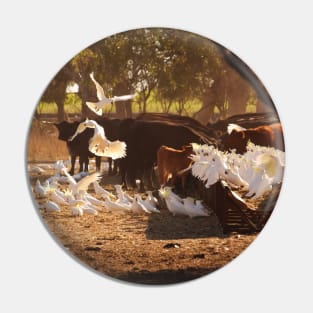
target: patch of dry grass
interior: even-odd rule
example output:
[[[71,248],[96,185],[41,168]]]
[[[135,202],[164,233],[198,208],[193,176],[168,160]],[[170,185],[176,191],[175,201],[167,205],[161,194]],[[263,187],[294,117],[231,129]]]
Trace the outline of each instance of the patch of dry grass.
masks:
[[[58,139],[58,131],[52,123],[44,122],[33,120],[30,128],[28,136],[27,149],[27,162],[50,161],[54,161],[60,159],[68,159],[69,155],[65,142]]]

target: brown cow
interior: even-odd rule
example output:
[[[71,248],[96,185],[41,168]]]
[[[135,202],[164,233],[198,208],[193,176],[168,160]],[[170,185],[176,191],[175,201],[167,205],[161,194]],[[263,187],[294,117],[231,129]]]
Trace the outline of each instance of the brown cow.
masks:
[[[178,175],[179,172],[189,167],[192,161],[189,157],[193,151],[192,146],[188,145],[186,146],[182,146],[182,150],[173,149],[173,148],[162,145],[158,150],[157,155],[157,165],[160,183],[162,185],[166,185],[171,178],[171,184],[174,186],[178,178],[181,178],[182,186],[183,190],[185,188],[188,172],[185,172],[180,175]]]
[[[284,144],[282,132],[282,128],[280,123],[276,123],[269,125],[256,127],[256,128],[245,129],[240,127],[236,125],[230,124],[228,134],[223,138],[224,148],[225,150],[236,149],[236,152],[241,154],[246,152],[246,148],[248,140],[257,145],[269,147],[273,147],[280,150],[284,151]]]

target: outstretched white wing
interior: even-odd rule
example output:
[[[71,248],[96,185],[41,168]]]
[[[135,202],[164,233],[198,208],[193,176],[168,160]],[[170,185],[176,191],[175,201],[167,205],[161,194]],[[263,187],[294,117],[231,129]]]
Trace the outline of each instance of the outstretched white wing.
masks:
[[[99,106],[98,104],[100,103],[86,102],[86,104],[90,110],[91,110],[95,113],[100,116],[102,115],[102,110]]]
[[[107,99],[104,93],[104,91],[101,85],[95,80],[93,72],[91,74],[90,72],[90,77],[94,83],[96,87],[97,92],[97,96],[100,101],[106,99]]]
[[[76,184],[76,190],[77,192],[81,190],[86,191],[89,185],[94,182],[98,180],[100,177],[100,173],[96,172],[83,178]]]
[[[135,94],[130,94],[132,95],[116,96],[115,96],[110,99],[114,102],[122,101],[126,101],[134,98]]]
[[[89,145],[89,151],[93,153],[98,156],[101,156],[110,157],[114,159],[122,158],[126,156],[126,143],[118,140],[111,142],[109,141],[105,142],[102,140],[101,142],[97,142],[92,140]]]
[[[105,151],[105,156],[110,157],[113,159],[115,159],[122,158],[126,156],[126,143],[118,140],[115,141],[111,142],[110,142]]]

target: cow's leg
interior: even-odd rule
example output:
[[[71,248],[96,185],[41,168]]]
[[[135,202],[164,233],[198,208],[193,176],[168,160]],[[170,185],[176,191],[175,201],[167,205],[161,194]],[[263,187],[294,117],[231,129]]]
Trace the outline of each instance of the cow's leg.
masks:
[[[112,165],[113,161],[112,158],[108,158],[108,175],[111,176],[112,174]]]
[[[157,189],[160,188],[159,180],[158,178],[158,174],[155,168],[155,166],[152,166],[151,171],[151,178],[153,189]]]
[[[182,191],[185,196],[186,192],[186,188],[185,190],[186,184],[188,173],[186,174],[185,172],[181,177],[181,179]]]
[[[159,181],[159,185],[164,185],[165,183],[165,176],[164,169],[161,163],[158,163],[157,166],[158,175]]]
[[[121,180],[121,185],[127,189],[126,174],[126,167],[127,165],[125,160],[123,160],[120,162],[120,166]]]
[[[79,172],[83,172],[84,171],[84,167],[85,159],[84,157],[80,155],[79,158]]]
[[[113,162],[112,160],[113,166],[112,175],[116,176],[117,174],[118,169],[119,165],[119,160],[114,160]]]
[[[101,171],[101,156],[96,156],[95,161],[96,159],[96,171],[99,172]]]
[[[74,172],[76,159],[77,155],[75,154],[71,154],[71,168],[69,172],[71,176],[72,174],[73,176]]]
[[[144,176],[146,183],[148,189],[151,190],[153,189],[153,178],[152,174],[153,176],[152,170],[153,172],[153,166],[146,166],[143,172],[143,175],[141,176]]]
[[[137,171],[137,177],[140,177],[140,182],[139,187],[136,183],[136,185],[139,189],[139,192],[145,192],[145,182],[146,174],[145,176],[146,172],[144,168]]]
[[[85,159],[84,164],[84,172],[88,172],[89,160],[88,155]]]

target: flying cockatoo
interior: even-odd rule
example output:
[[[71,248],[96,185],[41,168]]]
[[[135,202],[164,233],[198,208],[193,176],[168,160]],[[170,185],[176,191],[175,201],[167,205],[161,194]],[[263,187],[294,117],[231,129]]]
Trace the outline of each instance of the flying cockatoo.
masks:
[[[95,103],[93,102],[85,102],[89,109],[90,109],[98,115],[102,116],[102,110],[109,106],[112,103],[120,101],[126,101],[134,98],[135,94],[120,96],[115,96],[111,98],[107,98],[104,93],[104,91],[101,85],[95,80],[93,72],[89,74],[92,81],[93,81],[96,87],[97,93],[97,97],[99,101]]]
[[[79,124],[74,135],[67,140],[71,141],[79,134],[83,132],[87,128],[94,128],[94,133],[93,137],[89,141],[89,151],[93,153],[98,156],[102,156],[111,157],[112,159],[116,159],[125,157],[126,153],[126,143],[118,140],[114,141],[111,141],[106,138],[105,133],[103,127],[99,125],[96,121],[87,119],[85,121]]]
[[[66,169],[64,168],[63,172],[68,178],[69,183],[69,187],[73,195],[78,195],[80,191],[86,191],[89,185],[94,182],[100,179],[101,175],[97,172],[94,173],[84,177],[78,182],[69,174],[68,173]]]

